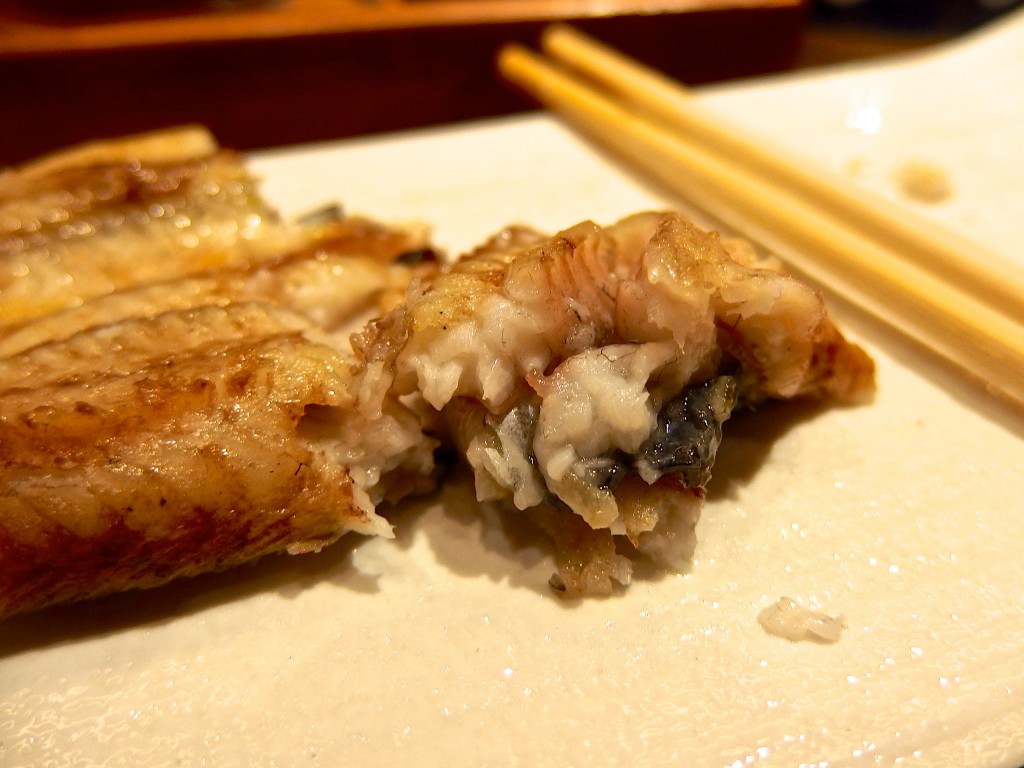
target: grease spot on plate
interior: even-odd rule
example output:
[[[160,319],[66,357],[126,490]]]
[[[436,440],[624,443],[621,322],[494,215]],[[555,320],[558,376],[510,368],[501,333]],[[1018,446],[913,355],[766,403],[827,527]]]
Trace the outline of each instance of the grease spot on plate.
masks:
[[[894,175],[895,182],[902,193],[911,200],[922,203],[937,204],[945,201],[953,195],[953,187],[948,172],[940,165],[931,161],[918,159],[913,159],[906,162],[897,169]]]

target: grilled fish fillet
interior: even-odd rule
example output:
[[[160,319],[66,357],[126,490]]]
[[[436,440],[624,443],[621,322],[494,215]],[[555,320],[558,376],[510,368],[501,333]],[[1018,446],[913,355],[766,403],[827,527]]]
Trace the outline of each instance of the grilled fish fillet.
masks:
[[[218,268],[254,264],[300,246],[306,234],[285,224],[258,194],[254,183],[237,154],[219,149],[210,135],[197,127],[68,151],[0,175],[0,328],[21,324],[30,319],[72,307],[130,285],[170,280]]]
[[[406,265],[397,259],[404,254],[420,255],[427,246],[417,233],[399,231],[361,218],[351,217],[331,221],[306,234],[312,242],[254,265],[220,269],[158,282],[136,282],[71,307],[0,329],[0,357],[13,355],[39,344],[68,337],[88,328],[138,317],[148,317],[170,309],[186,310],[213,303],[222,306],[237,301],[265,301],[284,306],[303,315],[313,324],[330,333],[338,347],[347,348],[349,334],[360,329],[367,321],[403,301],[407,284],[417,275],[432,268],[430,261]],[[143,251],[138,258],[149,258]]]
[[[262,200],[237,157],[219,151],[207,133],[193,129],[106,143],[57,155],[0,177],[0,616],[225,568],[275,551],[314,552],[349,531],[389,536],[391,530],[374,505],[434,486],[433,441],[419,417],[394,398],[384,401],[370,424],[353,407],[348,335],[403,299],[408,282],[435,269],[424,234],[328,213],[296,225],[282,222]]]
[[[296,226],[282,221],[262,199],[237,156],[221,151],[203,130],[190,129],[79,148],[0,176],[0,616],[223,568],[275,551],[313,552],[349,531],[388,536],[391,530],[376,505],[434,487],[437,435],[452,442],[472,468],[480,500],[507,500],[555,540],[559,561],[552,585],[566,594],[604,593],[629,582],[639,557],[675,570],[694,553],[694,529],[726,422],[734,409],[797,396],[853,400],[873,388],[873,364],[830,323],[821,296],[739,242],[725,242],[672,212],[639,214],[604,229],[586,221],[551,238],[521,227],[508,230],[441,271],[423,235],[329,214]]]
[[[860,348],[846,341],[828,318],[821,294],[784,273],[776,262],[758,259],[749,245],[723,241],[674,213],[649,213],[633,216],[605,229],[587,221],[550,238],[522,228],[505,231],[434,279],[404,305],[371,324],[355,343],[361,361],[356,408],[370,415],[376,403],[395,396],[420,396],[447,419],[454,439],[474,470],[478,499],[505,499],[530,516],[559,544],[560,568],[552,583],[567,594],[605,593],[631,579],[633,558],[645,557],[665,568],[679,569],[691,557],[695,543],[693,531],[725,423],[733,409],[796,396],[852,400],[873,388],[873,362]]]
[[[390,536],[390,528],[322,443],[303,432],[303,420],[310,409],[347,409],[346,363],[333,349],[305,338],[306,322],[266,304],[233,304],[167,313],[86,332],[0,361],[0,469],[5,485],[0,497],[0,616],[59,601],[85,598],[131,587],[150,587],[180,576],[222,569],[276,550],[315,551],[347,531]]]

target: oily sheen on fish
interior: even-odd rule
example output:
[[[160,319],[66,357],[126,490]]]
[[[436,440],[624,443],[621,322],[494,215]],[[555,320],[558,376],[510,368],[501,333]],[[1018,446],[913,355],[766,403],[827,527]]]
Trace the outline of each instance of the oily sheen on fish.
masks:
[[[408,265],[396,262],[397,255],[421,252],[426,246],[420,236],[354,217],[326,221],[303,235],[312,242],[254,264],[218,269],[156,282],[138,281],[71,307],[0,329],[0,357],[12,355],[48,341],[66,338],[82,330],[175,309],[190,309],[209,304],[225,305],[237,301],[264,301],[288,307],[331,335],[339,346],[348,347],[348,337],[369,319],[403,301],[407,285],[416,273],[431,269],[430,264]],[[138,258],[148,258],[143,251]]]
[[[389,536],[391,530],[352,481],[347,469],[303,433],[302,421],[308,408],[346,408],[346,363],[330,347],[307,340],[303,321],[266,305],[234,304],[166,314],[91,331],[0,361],[0,471],[5,483],[0,499],[0,615],[135,587],[151,587],[178,577],[226,568],[277,550],[315,551],[348,531]]]
[[[236,153],[220,149],[203,129],[182,130],[71,150],[0,175],[0,328],[13,326],[131,285],[169,280],[218,268],[256,263],[299,245],[305,233],[286,224],[259,196],[254,182]]]
[[[348,334],[403,299],[407,283],[435,268],[423,233],[328,211],[294,224],[282,221],[263,200],[238,157],[222,151],[202,129],[186,129],[79,147],[0,176],[0,616],[226,568],[274,552],[314,552],[349,531],[388,536],[391,530],[374,506],[433,486],[433,445],[418,417],[394,399],[384,402],[371,427],[352,407]]]

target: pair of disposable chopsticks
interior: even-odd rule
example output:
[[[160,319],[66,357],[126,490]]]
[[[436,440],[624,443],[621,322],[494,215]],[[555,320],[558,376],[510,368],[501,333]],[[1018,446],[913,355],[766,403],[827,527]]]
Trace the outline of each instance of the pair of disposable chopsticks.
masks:
[[[1024,270],[983,247],[894,208],[843,182],[748,137],[701,107],[684,86],[565,26],[557,25],[546,29],[540,45],[550,60],[515,44],[500,51],[498,68],[505,77],[597,141],[655,177],[670,190],[764,243],[785,245],[785,258],[797,269],[848,298],[981,379],[991,388],[1024,404]]]

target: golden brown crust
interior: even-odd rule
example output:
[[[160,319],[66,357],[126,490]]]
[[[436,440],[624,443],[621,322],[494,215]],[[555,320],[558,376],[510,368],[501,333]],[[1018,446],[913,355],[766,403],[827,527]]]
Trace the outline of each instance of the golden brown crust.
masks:
[[[287,547],[318,548],[349,530],[386,532],[386,524],[358,505],[348,472],[298,429],[306,408],[345,406],[345,363],[327,347],[309,342],[288,323],[266,310],[261,321],[253,318],[258,306],[205,309],[204,324],[210,333],[177,339],[181,350],[168,353],[174,339],[143,360],[136,350],[127,350],[128,364],[119,367],[116,351],[105,369],[70,360],[67,368],[36,366],[36,371],[0,379],[0,475],[5,479],[0,499],[0,616],[135,587],[151,587],[177,577],[222,569]],[[53,344],[46,358],[51,363],[75,347],[99,349],[77,338]],[[216,333],[244,309],[251,337]],[[7,362],[9,371],[43,357],[38,350]],[[168,328],[167,317],[138,322]]]
[[[434,268],[424,235],[329,211],[299,225],[285,224],[264,201],[238,155],[220,149],[205,129],[187,128],[73,148],[0,175],[0,616],[226,568],[274,551],[315,551],[347,531],[390,535],[388,523],[376,516],[365,486],[379,457],[339,440],[349,411],[348,362],[343,356],[347,327],[396,304],[412,276]],[[431,467],[426,459],[404,465],[400,455],[391,462],[407,475],[424,468],[406,487],[422,487]],[[426,253],[425,264],[398,264],[409,251]],[[309,428],[316,419],[330,428]]]

